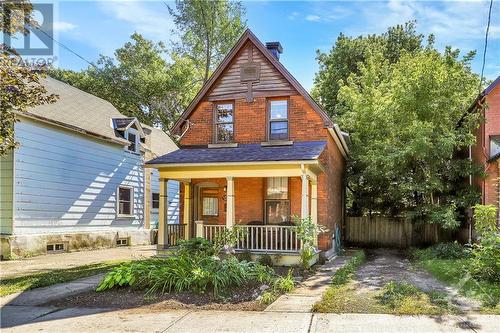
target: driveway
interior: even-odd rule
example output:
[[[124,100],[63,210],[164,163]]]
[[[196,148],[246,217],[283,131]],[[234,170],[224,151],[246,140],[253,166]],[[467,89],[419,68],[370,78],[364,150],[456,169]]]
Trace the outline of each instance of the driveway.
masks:
[[[156,254],[156,245],[149,245],[145,246],[123,247],[75,252],[49,254],[17,260],[0,261],[0,279],[2,280],[60,269],[70,268],[80,266],[115,260],[120,261],[138,259],[142,257],[150,257]]]
[[[367,261],[357,270],[355,278],[356,288],[359,291],[368,290],[372,291],[380,289],[391,281],[409,283],[426,292],[437,291],[447,294],[453,304],[460,308],[464,312],[468,312],[480,309],[480,303],[476,301],[458,295],[458,290],[452,286],[446,285],[439,281],[429,273],[413,266],[407,257],[401,251],[390,249],[375,249],[373,250],[367,250]]]

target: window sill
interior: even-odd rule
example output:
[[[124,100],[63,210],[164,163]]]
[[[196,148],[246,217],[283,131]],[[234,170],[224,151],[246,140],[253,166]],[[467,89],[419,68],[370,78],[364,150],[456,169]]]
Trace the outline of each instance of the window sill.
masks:
[[[261,146],[263,147],[272,146],[286,146],[293,145],[293,141],[283,140],[274,140],[276,141],[271,141],[261,142]]]
[[[136,217],[135,215],[119,214],[115,216],[117,217],[115,218],[120,218],[133,219],[131,218],[135,219]]]
[[[214,144],[208,144],[208,148],[234,148],[238,147],[238,143],[218,143]]]

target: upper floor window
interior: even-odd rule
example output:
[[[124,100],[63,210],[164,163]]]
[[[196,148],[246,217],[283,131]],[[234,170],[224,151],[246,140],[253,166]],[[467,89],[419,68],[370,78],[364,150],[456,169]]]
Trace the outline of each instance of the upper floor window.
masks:
[[[500,136],[494,136],[490,137],[490,157],[492,157],[500,153]]]
[[[215,135],[216,143],[226,143],[234,141],[234,105],[231,103],[222,103],[220,104],[216,104],[215,113]]]
[[[269,140],[289,140],[288,112],[288,100],[271,100],[269,103]]]
[[[126,138],[130,143],[131,144],[127,147],[128,151],[135,152],[133,153],[138,153],[139,143],[139,138],[138,134],[136,130],[132,128],[129,128],[126,133]]]

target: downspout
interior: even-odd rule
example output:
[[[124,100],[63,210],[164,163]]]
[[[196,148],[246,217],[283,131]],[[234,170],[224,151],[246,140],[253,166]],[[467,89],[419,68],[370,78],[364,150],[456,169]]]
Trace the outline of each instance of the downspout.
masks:
[[[472,211],[470,211],[468,218],[468,244],[471,245],[472,243]],[[469,161],[472,167],[472,147],[473,146],[469,145]],[[472,187],[472,174],[470,171],[469,178],[469,185],[471,189]]]

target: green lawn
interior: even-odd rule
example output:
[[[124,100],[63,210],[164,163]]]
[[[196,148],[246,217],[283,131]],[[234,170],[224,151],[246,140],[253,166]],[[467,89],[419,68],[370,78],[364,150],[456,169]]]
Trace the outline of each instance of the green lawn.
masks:
[[[3,296],[26,290],[53,285],[55,284],[72,281],[81,278],[87,277],[101,273],[106,272],[112,268],[118,266],[125,261],[108,261],[101,263],[93,264],[65,269],[53,270],[49,272],[42,273],[24,276],[0,281],[0,296]]]
[[[483,303],[483,307],[482,312],[496,314],[500,314],[500,283],[496,283],[474,280],[466,273],[466,269],[469,259],[435,259],[429,259],[417,261],[417,266],[424,268],[431,273],[438,279],[443,282],[458,288],[461,294],[478,300]]]

